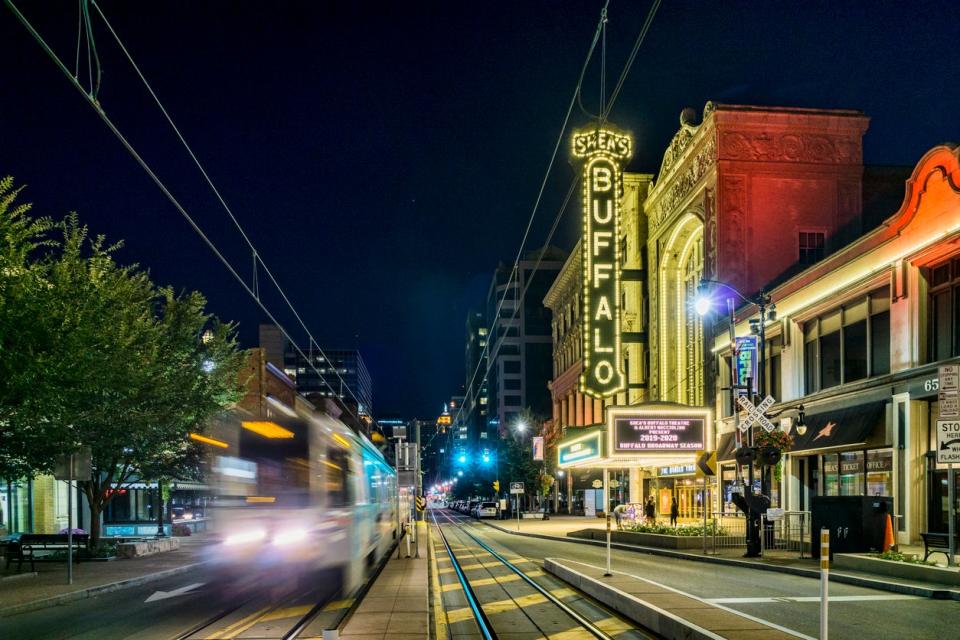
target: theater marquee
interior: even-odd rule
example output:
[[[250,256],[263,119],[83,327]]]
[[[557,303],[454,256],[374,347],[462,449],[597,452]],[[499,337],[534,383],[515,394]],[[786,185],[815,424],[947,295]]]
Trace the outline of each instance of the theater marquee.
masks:
[[[608,421],[609,447],[610,455],[638,453],[691,453],[709,448],[711,427],[711,412],[707,409],[692,407],[674,409],[670,407],[655,407],[618,408],[609,410]]]
[[[581,392],[599,398],[607,397],[625,389],[627,384],[621,366],[620,331],[620,281],[621,259],[619,246],[620,222],[621,166],[632,157],[632,141],[630,136],[610,129],[593,129],[575,133],[573,139],[573,156],[583,160],[582,190],[583,194],[583,232],[582,249],[584,310],[581,314],[584,365],[579,384]]]

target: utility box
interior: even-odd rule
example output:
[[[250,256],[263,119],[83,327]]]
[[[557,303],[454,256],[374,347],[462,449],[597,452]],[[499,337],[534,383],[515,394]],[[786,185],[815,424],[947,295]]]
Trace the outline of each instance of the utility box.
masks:
[[[814,558],[820,558],[820,529],[827,528],[830,532],[830,548],[831,556],[836,553],[861,553],[882,550],[887,516],[893,512],[893,499],[889,497],[849,496],[815,496],[812,500],[811,552]]]

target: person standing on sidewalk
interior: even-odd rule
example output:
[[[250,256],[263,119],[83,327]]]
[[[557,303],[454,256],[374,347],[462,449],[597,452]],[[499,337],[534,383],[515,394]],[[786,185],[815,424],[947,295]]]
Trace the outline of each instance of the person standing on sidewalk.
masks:
[[[670,525],[676,528],[679,511],[676,497],[673,497],[671,506],[670,511]]]
[[[644,507],[644,510],[647,524],[655,524],[655,506],[653,497],[651,495],[648,499]]]
[[[616,506],[613,510],[617,528],[618,531],[622,531],[622,521],[623,515],[627,507],[626,505],[621,503]]]

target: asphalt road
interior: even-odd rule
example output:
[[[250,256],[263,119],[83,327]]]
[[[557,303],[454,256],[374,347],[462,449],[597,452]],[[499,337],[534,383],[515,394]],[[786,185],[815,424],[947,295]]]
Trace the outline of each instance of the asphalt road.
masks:
[[[169,640],[220,616],[195,637],[212,637],[230,639],[279,638],[317,603],[328,601],[337,591],[338,580],[331,574],[294,575],[283,573],[232,574],[215,569],[201,569],[194,573],[183,574],[138,587],[120,590],[57,606],[0,619],[0,640]]]
[[[663,557],[613,549],[612,565],[615,570],[636,575],[814,638],[819,635],[819,580],[780,573]],[[939,640],[960,637],[960,602],[915,597],[831,582],[830,589],[830,638],[865,640],[924,639]],[[496,550],[507,550],[540,563],[547,557],[565,558],[601,567],[605,566],[605,549],[571,542],[552,541],[509,534],[461,516],[468,529]]]

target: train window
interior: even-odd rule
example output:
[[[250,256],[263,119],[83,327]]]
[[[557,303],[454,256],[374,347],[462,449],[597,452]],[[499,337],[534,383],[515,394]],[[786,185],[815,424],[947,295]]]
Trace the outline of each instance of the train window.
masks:
[[[349,475],[349,453],[341,448],[328,449],[328,456],[323,462],[326,469],[326,484],[327,506],[333,508],[350,506]]]

